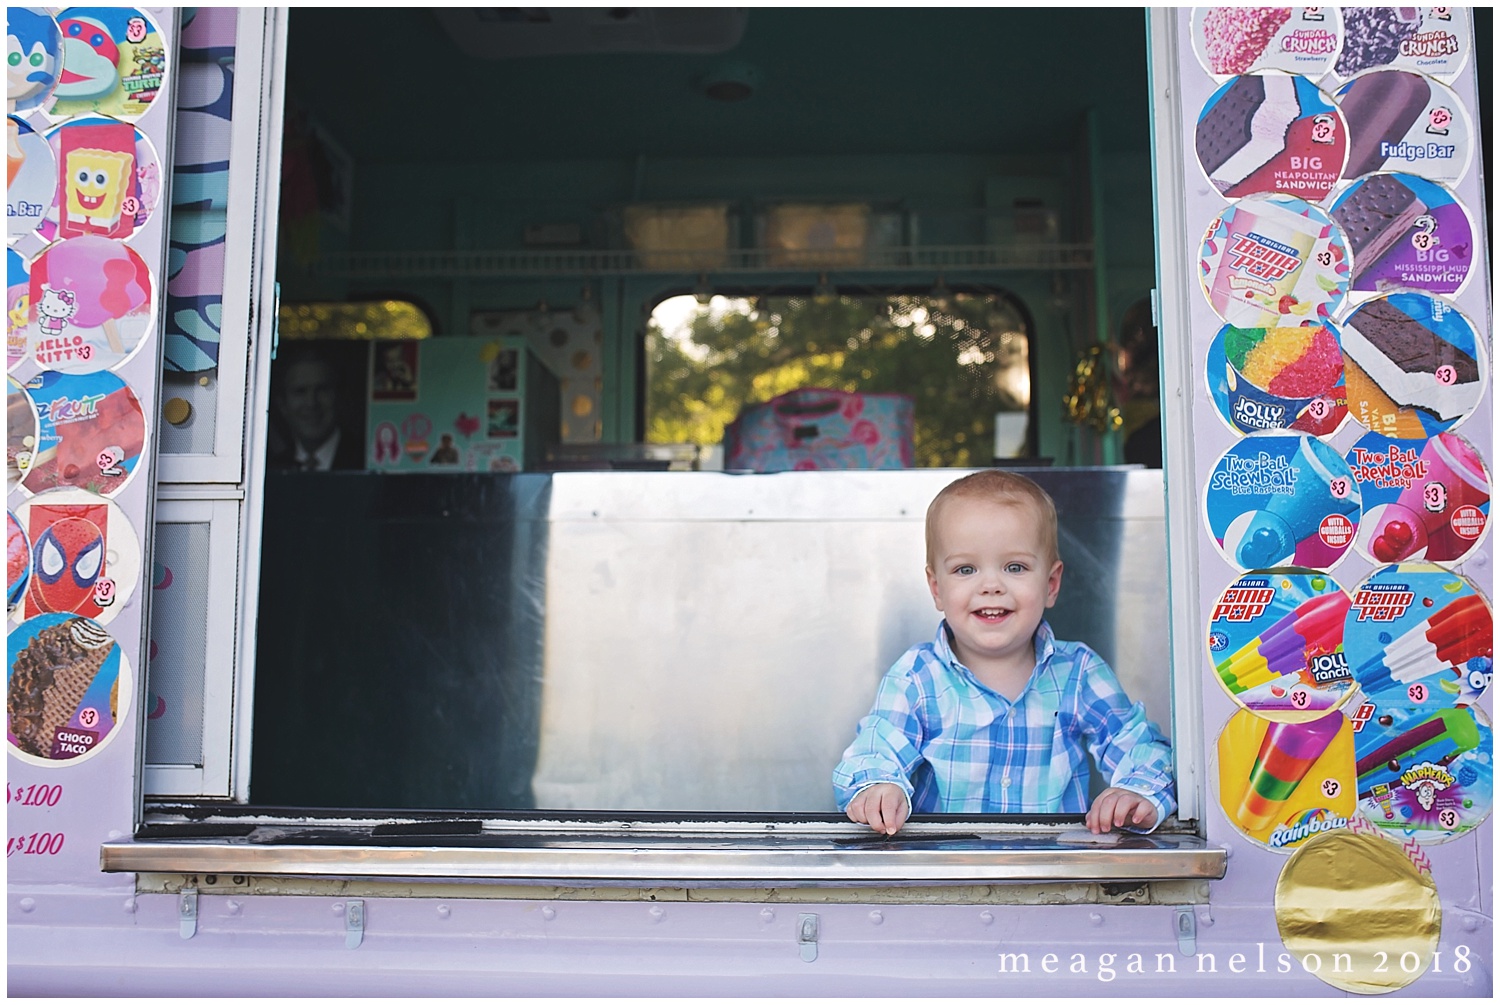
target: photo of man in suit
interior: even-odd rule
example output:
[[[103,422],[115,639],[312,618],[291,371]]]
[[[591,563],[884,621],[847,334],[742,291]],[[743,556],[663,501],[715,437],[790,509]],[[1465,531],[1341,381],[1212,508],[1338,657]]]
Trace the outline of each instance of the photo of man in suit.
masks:
[[[351,386],[351,377],[363,377],[367,347],[364,343],[330,346],[323,343],[283,342],[272,372],[271,401],[273,424],[267,462],[273,468],[318,471],[364,469],[365,448],[362,409],[363,399]]]

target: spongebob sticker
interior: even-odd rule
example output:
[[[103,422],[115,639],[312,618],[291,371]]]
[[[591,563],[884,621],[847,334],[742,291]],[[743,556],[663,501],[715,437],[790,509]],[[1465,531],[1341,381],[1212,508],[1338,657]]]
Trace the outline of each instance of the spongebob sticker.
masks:
[[[98,236],[127,241],[145,223],[156,208],[161,188],[161,170],[151,143],[134,126],[102,116],[87,116],[54,128],[47,136],[58,163],[57,201],[39,231],[47,240],[85,236]]]

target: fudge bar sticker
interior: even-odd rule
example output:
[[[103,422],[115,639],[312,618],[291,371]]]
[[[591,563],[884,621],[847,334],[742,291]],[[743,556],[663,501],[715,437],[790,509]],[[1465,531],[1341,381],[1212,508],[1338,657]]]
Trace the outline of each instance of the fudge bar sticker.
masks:
[[[1449,87],[1418,73],[1384,69],[1359,76],[1338,90],[1336,99],[1349,128],[1349,157],[1342,176],[1351,180],[1377,171],[1405,171],[1434,181],[1458,181],[1468,168],[1472,147],[1472,129],[1459,97]]]
[[[1306,78],[1273,73],[1235,77],[1220,88],[1208,101],[1195,126],[1195,149],[1199,164],[1212,183],[1227,198],[1280,191],[1315,203],[1329,194],[1341,176],[1347,148],[1347,129],[1336,106]]]
[[[1342,37],[1342,24],[1335,8],[1206,7],[1194,9],[1191,21],[1193,47],[1201,65],[1213,76],[1221,77],[1263,70],[1279,70],[1312,78],[1321,77],[1331,69],[1338,54]]]
[[[117,642],[98,622],[68,614],[46,614],[26,621],[9,633],[7,650],[10,655],[7,698],[8,738],[12,755],[33,765],[61,766],[93,756],[112,738],[128,709],[131,696],[131,675]]]
[[[1355,547],[1378,564],[1406,561],[1455,562],[1465,559],[1480,542],[1488,526],[1491,483],[1479,454],[1469,442],[1452,433],[1443,433],[1426,440],[1395,440],[1371,432],[1355,444],[1345,458],[1361,490],[1363,514]]]
[[[1288,853],[1316,834],[1345,827],[1355,813],[1354,741],[1348,720],[1340,712],[1329,712],[1309,721],[1292,723],[1269,721],[1242,709],[1229,719],[1217,742],[1220,805],[1230,822],[1248,838],[1276,851]]]
[[[38,411],[38,449],[21,487],[32,494],[59,487],[77,487],[102,496],[112,496],[128,484],[139,463],[146,439],[146,425],[142,408],[133,391],[117,375],[106,373],[71,375],[48,371],[37,375],[26,386]]]
[[[45,107],[51,98],[61,72],[62,39],[57,23],[44,8],[10,7],[7,11],[7,94],[8,112],[15,114]]]
[[[39,233],[48,240],[93,235],[122,240],[128,239],[145,224],[158,205],[161,187],[161,169],[153,146],[144,134],[130,124],[100,116],[86,116],[57,126],[47,136],[57,164],[56,198]]]
[[[66,71],[53,93],[54,103],[48,113],[55,120],[93,112],[133,121],[150,109],[158,95],[162,93],[171,64],[165,42],[155,23],[137,8],[75,7],[62,10],[56,18],[63,40],[63,63]]]
[[[1345,235],[1352,258],[1351,290],[1363,293],[1383,293],[1410,290],[1453,295],[1464,287],[1473,268],[1475,251],[1474,231],[1467,213],[1450,192],[1439,185],[1411,174],[1368,175],[1343,193],[1332,206],[1332,216]]]
[[[7,189],[8,243],[36,231],[48,209],[52,206],[57,184],[56,166],[52,150],[46,139],[23,120],[10,115],[7,119]]]
[[[1237,432],[1248,433],[1271,429],[1290,429],[1325,438],[1340,428],[1348,413],[1340,335],[1334,325],[1326,324],[1298,327],[1250,328],[1222,327],[1211,344],[1206,368],[1210,395],[1222,418]]]
[[[1493,775],[1493,739],[1491,725],[1476,708],[1416,709],[1399,705],[1384,707],[1377,702],[1375,715],[1355,736],[1358,812],[1388,837],[1421,845],[1447,842],[1468,833],[1488,816],[1492,805]]]
[[[154,329],[156,298],[155,276],[138,253],[119,241],[91,235],[60,241],[45,249],[31,264],[27,334],[32,358],[44,369],[67,373],[88,373],[118,367],[140,349]]]
[[[59,489],[40,494],[17,507],[16,514],[30,541],[32,577],[20,609],[13,613],[16,621],[46,613],[71,613],[109,624],[131,600],[140,573],[141,551],[136,532],[117,504],[79,489]]]
[[[1344,41],[1333,71],[1343,79],[1363,71],[1380,68],[1414,70],[1442,79],[1450,79],[1462,69],[1472,47],[1470,24],[1463,7],[1350,7],[1343,9]]]
[[[1325,212],[1306,202],[1289,196],[1246,196],[1210,223],[1200,248],[1199,282],[1216,314],[1228,324],[1244,328],[1292,326],[1319,323],[1331,317],[1342,305],[1348,285],[1349,264],[1343,238]]]

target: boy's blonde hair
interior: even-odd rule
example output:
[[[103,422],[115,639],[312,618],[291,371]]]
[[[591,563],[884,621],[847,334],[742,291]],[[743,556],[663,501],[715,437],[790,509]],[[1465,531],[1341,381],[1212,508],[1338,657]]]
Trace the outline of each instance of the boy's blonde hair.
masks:
[[[966,476],[947,485],[934,498],[927,509],[925,526],[927,563],[931,567],[935,543],[937,517],[946,501],[959,498],[985,499],[999,504],[1028,508],[1036,515],[1042,547],[1049,563],[1058,561],[1058,524],[1055,505],[1049,494],[1033,481],[1025,476],[1001,469],[985,469]]]

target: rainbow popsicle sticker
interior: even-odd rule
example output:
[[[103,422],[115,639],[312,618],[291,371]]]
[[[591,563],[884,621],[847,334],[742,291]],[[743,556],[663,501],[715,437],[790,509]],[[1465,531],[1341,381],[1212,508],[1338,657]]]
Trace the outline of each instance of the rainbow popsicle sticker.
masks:
[[[1446,605],[1387,645],[1384,650],[1363,663],[1355,672],[1356,679],[1367,694],[1375,694],[1391,688],[1404,687],[1431,675],[1448,672],[1462,676],[1464,664],[1477,657],[1492,658],[1493,630],[1491,615],[1481,596],[1471,594]]]
[[[1296,674],[1307,669],[1310,656],[1334,652],[1342,641],[1343,625],[1351,601],[1341,589],[1304,601],[1216,667],[1221,678],[1231,693],[1241,693],[1289,674]]]
[[[1309,722],[1295,723],[1272,723],[1266,731],[1250,774],[1249,783],[1234,816],[1247,831],[1255,831],[1269,826],[1338,733],[1345,720],[1341,713],[1333,712]]]

